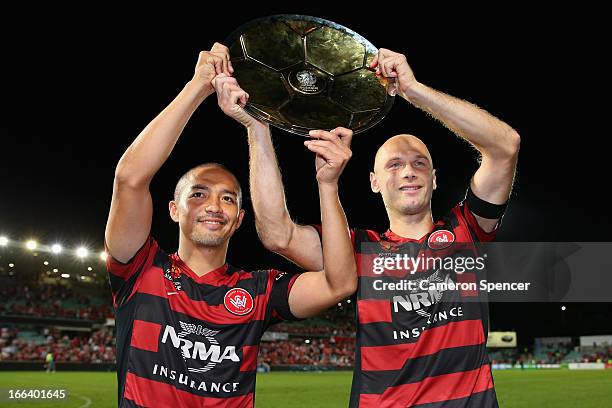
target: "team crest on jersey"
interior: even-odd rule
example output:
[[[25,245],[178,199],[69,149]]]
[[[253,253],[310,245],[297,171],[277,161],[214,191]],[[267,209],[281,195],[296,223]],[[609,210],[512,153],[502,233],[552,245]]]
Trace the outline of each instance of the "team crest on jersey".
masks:
[[[225,294],[224,301],[225,308],[231,313],[239,316],[243,316],[249,314],[253,310],[254,306],[254,302],[253,298],[250,293],[246,290],[242,288],[232,288]]]
[[[455,235],[451,231],[443,229],[436,231],[429,236],[428,241],[428,245],[431,249],[435,250],[439,250],[447,248],[452,245],[455,240]]]
[[[181,272],[180,274],[180,269],[178,269],[175,265],[171,264],[170,267],[166,268],[164,272],[164,277],[168,280],[172,282],[174,286],[177,291],[181,291],[182,290],[182,286],[180,278]]]

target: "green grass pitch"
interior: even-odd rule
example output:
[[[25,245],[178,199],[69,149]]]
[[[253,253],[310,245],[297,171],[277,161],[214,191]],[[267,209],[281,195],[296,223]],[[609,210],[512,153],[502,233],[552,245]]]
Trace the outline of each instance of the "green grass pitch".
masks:
[[[494,371],[494,377],[500,406],[513,408],[532,407],[578,407],[582,408],[599,407],[612,407],[612,370],[590,371],[551,370],[528,371]],[[0,407],[39,407],[60,407],[64,408],[79,407],[116,407],[116,373],[74,372],[59,372],[52,374],[41,372],[0,372]],[[256,404],[257,408],[294,408],[301,407],[314,408],[347,407],[348,399],[351,380],[351,372],[301,373],[276,373],[258,374]],[[10,402],[8,398],[8,389],[67,389],[69,396],[67,400],[52,402],[48,400]]]

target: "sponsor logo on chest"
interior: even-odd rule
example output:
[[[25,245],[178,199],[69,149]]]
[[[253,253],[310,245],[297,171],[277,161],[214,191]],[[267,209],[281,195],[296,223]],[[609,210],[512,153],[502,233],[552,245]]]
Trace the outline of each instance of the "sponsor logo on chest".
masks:
[[[161,340],[161,344],[170,344],[175,348],[180,350],[183,358],[187,363],[188,371],[193,372],[207,372],[226,359],[235,362],[241,362],[236,352],[236,347],[232,345],[228,346],[221,346],[215,337],[220,331],[211,330],[202,326],[180,321],[181,330],[178,334],[173,326],[166,325]],[[208,362],[205,366],[196,363],[199,362]]]

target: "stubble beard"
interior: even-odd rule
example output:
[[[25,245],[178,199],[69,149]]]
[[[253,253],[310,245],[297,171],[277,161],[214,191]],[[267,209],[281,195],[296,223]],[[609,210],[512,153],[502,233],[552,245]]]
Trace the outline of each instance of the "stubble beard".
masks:
[[[199,246],[212,247],[216,247],[220,246],[225,242],[225,238],[216,234],[206,233],[199,231],[193,230],[190,235],[190,240],[195,244]]]

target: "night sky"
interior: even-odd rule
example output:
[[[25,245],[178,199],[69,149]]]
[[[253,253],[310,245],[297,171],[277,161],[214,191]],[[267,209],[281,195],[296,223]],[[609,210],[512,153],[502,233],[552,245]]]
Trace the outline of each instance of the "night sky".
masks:
[[[86,243],[93,251],[102,249],[104,227],[110,202],[115,165],[125,149],[153,117],[169,103],[192,76],[198,52],[223,39],[238,26],[257,17],[282,13],[309,14],[335,21],[363,35],[376,46],[404,53],[420,82],[476,104],[513,126],[523,138],[515,187],[498,239],[502,241],[609,241],[610,216],[601,191],[607,188],[608,169],[602,142],[608,136],[592,121],[598,110],[577,93],[577,88],[596,86],[596,79],[584,73],[592,52],[561,22],[542,24],[544,16],[528,15],[502,20],[497,18],[445,19],[433,14],[418,15],[418,25],[408,20],[394,23],[374,22],[371,12],[354,8],[324,12],[322,8],[307,9],[236,7],[229,22],[212,17],[173,28],[161,21],[139,19],[137,28],[128,29],[128,22],[109,20],[99,24],[83,19],[64,24],[58,21],[21,27],[34,35],[6,34],[1,67],[2,99],[0,182],[0,234],[18,240],[34,237],[43,243],[62,242],[67,247]],[[168,252],[177,249],[178,229],[168,216],[167,205],[178,177],[192,166],[211,160],[225,164],[237,175],[245,191],[246,223],[231,240],[228,261],[244,268],[295,268],[280,257],[267,252],[257,240],[248,192],[248,155],[245,130],[221,113],[213,95],[202,104],[189,123],[170,158],[157,175],[151,187],[155,208],[153,234]],[[352,226],[384,230],[389,226],[381,199],[369,190],[368,176],[376,149],[386,138],[399,133],[415,133],[429,146],[437,171],[438,188],[433,199],[434,216],[441,215],[461,199],[477,164],[473,150],[427,115],[397,97],[394,107],[380,124],[353,139],[353,158],[341,178],[341,198]],[[558,305],[496,305],[492,305],[492,329],[517,329],[528,335],[612,334],[611,318],[602,304],[573,305],[562,315]],[[304,224],[319,221],[318,199],[312,154],[303,146],[301,137],[272,129],[292,217]]]

